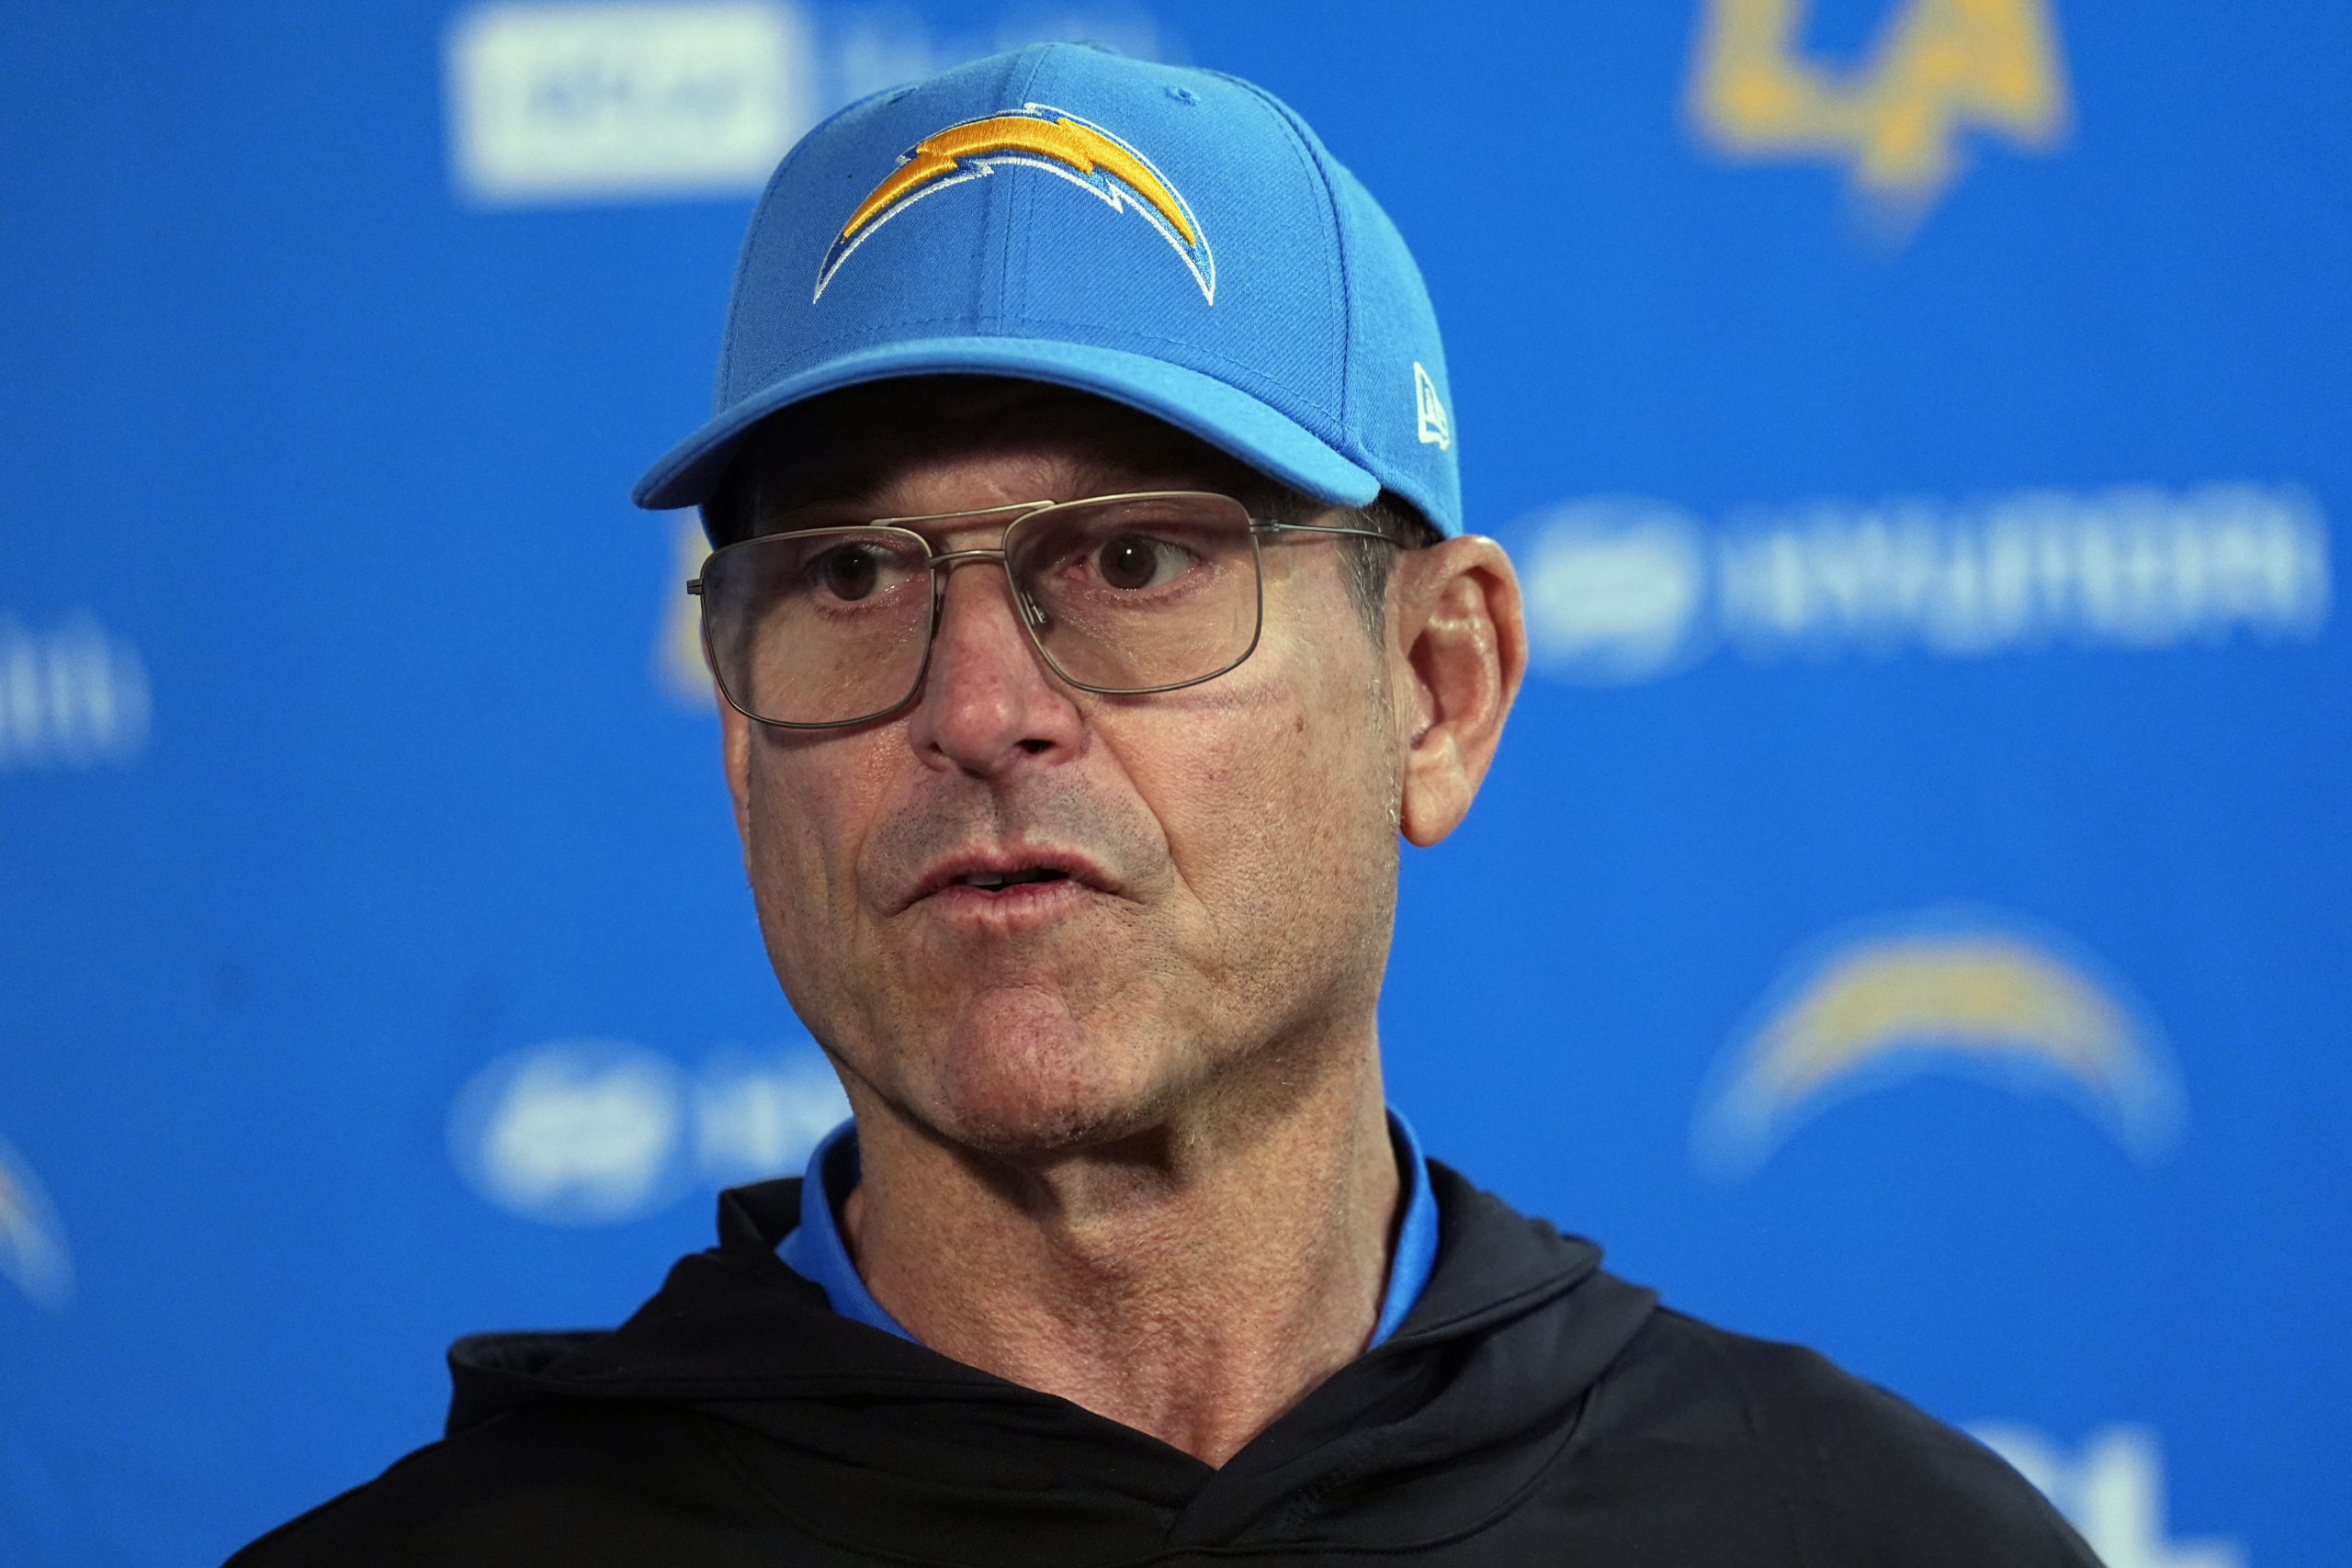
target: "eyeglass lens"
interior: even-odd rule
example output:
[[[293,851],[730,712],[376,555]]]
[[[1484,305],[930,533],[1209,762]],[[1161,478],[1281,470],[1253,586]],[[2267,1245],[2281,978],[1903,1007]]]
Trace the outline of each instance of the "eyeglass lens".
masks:
[[[1004,568],[1030,639],[1068,682],[1096,692],[1139,693],[1194,683],[1229,670],[1250,653],[1258,635],[1261,596],[1255,533],[1245,507],[1230,498],[1204,493],[1175,492],[1063,503],[1019,518],[1003,535]],[[702,571],[706,637],[717,675],[729,701],[761,721],[804,728],[852,723],[891,712],[910,698],[923,677],[935,598],[929,540],[903,527],[879,526],[795,532],[747,540],[715,553]]]

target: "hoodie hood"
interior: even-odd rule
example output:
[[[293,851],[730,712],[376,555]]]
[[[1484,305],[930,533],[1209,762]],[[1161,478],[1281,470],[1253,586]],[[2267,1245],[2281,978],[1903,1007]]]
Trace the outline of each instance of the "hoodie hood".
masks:
[[[956,1563],[1054,1568],[1208,1547],[1397,1551],[1476,1531],[1528,1495],[1575,1433],[1586,1393],[1653,1315],[1656,1296],[1600,1271],[1599,1247],[1528,1219],[1431,1160],[1442,1246],[1422,1298],[1387,1342],[1340,1370],[1219,1468],[1056,1396],[1023,1387],[831,1312],[820,1290],[782,1264],[774,1248],[799,1217],[799,1180],[771,1181],[720,1195],[718,1247],[680,1261],[654,1299],[612,1333],[481,1336],[452,1348],[451,1437],[549,1403],[659,1403],[707,1415],[737,1469],[802,1528],[853,1550],[932,1562],[951,1539]]]

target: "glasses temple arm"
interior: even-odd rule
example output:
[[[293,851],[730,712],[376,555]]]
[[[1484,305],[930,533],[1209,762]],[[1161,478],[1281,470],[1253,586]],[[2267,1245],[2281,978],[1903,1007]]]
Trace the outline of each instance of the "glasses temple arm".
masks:
[[[1302,532],[1373,538],[1405,548],[1402,543],[1385,533],[1368,529],[1330,525],[1298,524],[1268,519],[1252,519],[1250,525],[1253,531],[1262,533],[1283,532]]]

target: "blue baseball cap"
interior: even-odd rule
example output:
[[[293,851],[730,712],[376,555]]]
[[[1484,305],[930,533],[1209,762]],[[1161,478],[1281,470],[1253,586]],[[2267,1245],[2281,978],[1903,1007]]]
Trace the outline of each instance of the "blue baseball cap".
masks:
[[[856,103],[809,132],[781,163],[754,211],[734,281],[711,419],[654,464],[633,491],[639,506],[673,509],[707,501],[738,444],[758,421],[798,401],[855,383],[921,374],[980,373],[1054,383],[1106,397],[1167,421],[1285,483],[1334,505],[1363,505],[1385,489],[1407,498],[1448,536],[1462,527],[1452,404],[1436,320],[1417,266],[1388,218],[1293,111],[1254,85],[1216,73],[1136,61],[1083,45],[1046,44],[989,59]]]

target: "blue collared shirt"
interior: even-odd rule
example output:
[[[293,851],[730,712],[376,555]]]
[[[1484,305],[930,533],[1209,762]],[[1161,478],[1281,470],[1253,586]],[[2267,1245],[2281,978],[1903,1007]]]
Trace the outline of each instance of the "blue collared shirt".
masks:
[[[818,1144],[806,1168],[799,1224],[778,1244],[778,1253],[785,1264],[823,1290],[834,1312],[919,1344],[874,1298],[851,1259],[835,1219],[840,1203],[860,1179],[854,1121],[845,1121]],[[1392,1108],[1387,1114],[1405,1186],[1404,1208],[1379,1315],[1369,1345],[1377,1346],[1388,1338],[1419,1299],[1433,1270],[1438,1247],[1439,1217],[1420,1145],[1409,1123]]]

